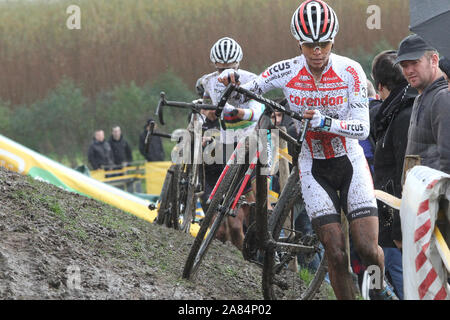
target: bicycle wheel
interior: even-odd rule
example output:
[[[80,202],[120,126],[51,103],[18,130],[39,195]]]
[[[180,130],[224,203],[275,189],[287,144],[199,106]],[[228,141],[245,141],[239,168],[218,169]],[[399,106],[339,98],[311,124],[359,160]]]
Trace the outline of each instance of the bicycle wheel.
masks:
[[[186,195],[183,210],[180,215],[182,222],[180,228],[183,232],[189,233],[191,224],[195,216],[196,207],[197,199],[196,193],[198,184],[199,174],[199,164],[189,165],[189,172],[186,173],[187,179]]]
[[[183,278],[189,279],[195,276],[197,272],[202,260],[206,254],[209,247],[223,219],[226,215],[229,207],[231,204],[243,178],[247,165],[231,165],[225,175],[212,199],[190,251],[186,261],[183,273]],[[213,219],[214,221],[210,229],[209,227]]]
[[[170,211],[175,209],[171,200],[171,195],[173,187],[173,183],[174,171],[176,165],[172,165],[168,170],[166,174],[162,189],[159,200],[157,211],[157,216],[155,220],[157,224],[161,225],[165,223],[166,217],[170,215]]]
[[[192,165],[186,164],[179,164],[175,171],[174,178],[175,183],[174,184],[174,196],[176,204],[171,219],[170,223],[174,229],[180,229],[180,220],[183,216],[185,211],[186,205],[188,199],[187,197],[189,181],[189,173],[191,169]]]
[[[293,173],[289,178],[287,183],[277,203],[272,215],[269,220],[269,230],[272,234],[274,241],[287,245],[278,247],[270,246],[265,250],[262,280],[263,294],[265,299],[294,299],[307,300],[312,299],[320,287],[327,272],[327,267],[326,260],[322,254],[318,267],[314,271],[305,269],[301,274],[288,270],[287,265],[292,259],[296,259],[299,250],[307,256],[307,261],[313,259],[319,249],[319,243],[317,237],[307,235],[303,236],[293,230],[287,230],[283,229],[283,225],[296,200],[301,196],[301,188],[297,177]],[[293,172],[299,172],[294,167]],[[286,236],[289,232],[290,236]]]

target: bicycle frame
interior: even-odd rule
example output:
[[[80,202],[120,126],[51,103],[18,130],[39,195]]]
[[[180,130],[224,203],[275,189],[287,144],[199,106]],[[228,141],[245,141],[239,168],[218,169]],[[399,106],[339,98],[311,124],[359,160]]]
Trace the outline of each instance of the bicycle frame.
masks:
[[[281,105],[243,88],[230,84],[223,93],[215,113],[220,115],[222,108],[233,91],[237,91],[247,97],[262,103],[267,107],[258,121],[256,128],[248,138],[257,140],[259,129],[269,130],[272,129],[280,129],[271,123],[270,116],[276,110],[284,113],[299,121],[305,120],[300,136],[297,140],[280,130],[280,137],[295,146],[295,153],[293,159],[294,168],[297,168],[298,159],[310,120],[306,119],[296,113],[288,110]],[[266,186],[268,176],[263,174],[261,169],[263,165],[260,160],[261,152],[256,150],[250,159],[249,167],[246,172],[241,185],[230,208],[230,214],[233,214],[235,209],[247,183],[253,171],[256,170],[256,184],[257,188],[256,193],[256,221],[257,229],[264,235],[264,239],[259,239],[258,243],[260,243],[261,249],[269,245],[273,247],[295,247],[300,251],[306,247],[277,242],[274,241],[271,235],[268,231],[267,212],[267,188],[263,187],[259,191],[258,186]],[[213,190],[208,200],[210,202],[218,189],[226,173],[236,158],[238,153],[245,145],[245,140],[247,137],[240,139],[233,153],[228,161]]]
[[[193,207],[195,211],[195,201],[196,197],[200,197],[204,190],[205,182],[204,163],[197,158],[202,155],[202,139],[197,136],[196,128],[204,121],[200,115],[200,110],[216,110],[217,106],[208,104],[196,103],[190,103],[175,101],[170,101],[166,100],[165,93],[161,91],[160,95],[160,99],[156,110],[156,114],[161,124],[164,125],[163,108],[167,106],[185,109],[191,109],[192,115],[187,128],[191,137],[190,152],[190,162],[182,163],[182,171],[187,174],[187,186],[186,202],[184,207],[180,209],[186,219],[186,211],[188,216]],[[187,220],[183,220],[183,227],[187,233],[190,224]],[[163,136],[172,138],[172,135],[165,135]],[[193,213],[192,219],[196,215]],[[201,191],[197,192],[199,187]]]

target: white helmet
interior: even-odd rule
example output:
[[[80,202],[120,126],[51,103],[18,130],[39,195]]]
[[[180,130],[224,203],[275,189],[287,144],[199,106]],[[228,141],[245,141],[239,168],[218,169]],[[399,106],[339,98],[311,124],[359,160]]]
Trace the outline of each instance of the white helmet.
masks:
[[[332,41],[336,35],[339,29],[339,23],[336,14],[332,8],[322,0],[307,0],[301,4],[293,14],[291,22],[291,31],[293,36],[298,40],[302,42],[319,42]]]
[[[234,40],[228,37],[225,37],[218,40],[212,47],[210,53],[210,58],[213,63],[233,63],[242,61],[243,54],[242,50],[239,44]]]

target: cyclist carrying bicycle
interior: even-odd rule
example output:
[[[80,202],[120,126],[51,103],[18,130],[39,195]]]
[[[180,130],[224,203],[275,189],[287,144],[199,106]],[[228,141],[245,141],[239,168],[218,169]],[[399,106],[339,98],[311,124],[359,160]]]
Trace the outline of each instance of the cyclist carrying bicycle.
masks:
[[[214,110],[207,110],[201,109],[202,121],[202,147],[204,148],[207,146],[214,150],[218,139],[216,137],[220,129],[219,119],[217,117]],[[204,192],[201,198],[201,202],[203,211],[206,212],[208,208],[207,200],[213,189],[223,169],[222,164],[214,163],[208,164],[204,163],[204,182],[205,180]],[[198,103],[203,103],[204,89],[202,81],[208,75],[204,75],[197,80],[195,86],[196,91],[200,99],[194,101]]]
[[[296,9],[291,20],[291,32],[299,43],[301,55],[294,58],[275,63],[255,79],[241,86],[260,95],[277,87],[282,89],[291,109],[303,115],[304,119],[311,119],[310,124],[311,128],[307,133],[299,160],[300,176],[303,196],[309,218],[324,247],[328,263],[331,284],[338,299],[354,299],[355,297],[345,249],[345,240],[340,224],[340,213],[342,208],[348,220],[353,243],[366,266],[375,265],[380,268],[381,278],[384,270],[384,257],[382,249],[378,245],[378,222],[377,207],[371,175],[362,149],[357,141],[366,139],[369,133],[369,114],[366,77],[359,63],[331,52],[339,26],[336,14],[330,6],[321,0],[306,0]],[[371,290],[371,299],[395,299],[394,294],[383,287]],[[228,79],[235,83],[233,70],[225,70],[220,76],[220,80],[224,85],[228,85]],[[301,128],[301,123],[296,120],[297,130]]]
[[[219,76],[221,72],[227,69],[232,69],[240,76],[239,81],[244,83],[256,78],[256,74],[238,68],[243,56],[243,52],[241,47],[233,38],[225,37],[218,40],[212,47],[210,51],[210,58],[216,69],[216,71],[202,77],[201,83],[204,89],[203,102],[208,103],[217,104],[226,87],[218,81]],[[263,105],[253,100],[250,100],[242,103],[238,101],[232,96],[226,104],[221,117],[221,137],[223,160],[224,166],[234,150],[239,139],[250,134],[256,126],[256,122],[261,115],[264,109]],[[250,209],[246,206],[243,210],[239,210],[237,216],[228,218],[227,222],[232,243],[242,250],[244,237],[243,228],[243,223]],[[254,197],[249,194],[251,188],[250,184],[243,193],[247,193],[247,201],[254,201]],[[219,238],[225,234],[223,229],[218,232]]]

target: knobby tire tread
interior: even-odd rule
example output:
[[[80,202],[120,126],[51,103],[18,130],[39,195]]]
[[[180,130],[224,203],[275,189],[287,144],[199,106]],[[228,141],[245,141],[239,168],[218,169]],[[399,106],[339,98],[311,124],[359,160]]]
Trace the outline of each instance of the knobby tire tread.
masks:
[[[202,244],[205,240],[205,236],[213,219],[217,212],[218,207],[222,201],[224,195],[228,192],[233,191],[230,187],[235,177],[241,170],[242,165],[231,165],[228,172],[225,175],[215,194],[212,199],[201,225],[187,258],[183,272],[183,278],[189,279],[193,277],[198,269],[199,265],[200,265],[217,230],[210,230],[208,236],[211,240],[195,265],[195,263],[198,253]],[[220,216],[218,215],[216,219],[223,220],[224,214]]]
[[[284,222],[291,211],[297,198],[302,196],[301,192],[301,188],[298,177],[291,174],[284,188],[288,192],[282,192],[271,217],[270,217],[268,226],[274,240],[278,241]],[[267,248],[265,253],[262,280],[263,295],[265,299],[273,300],[278,298],[277,297],[273,290],[274,282],[275,254],[275,248]],[[306,290],[300,295],[299,299],[304,300],[308,300],[312,299],[320,287],[327,272],[327,266],[325,257],[323,256],[313,279]],[[295,166],[291,172],[297,173],[298,171]]]

